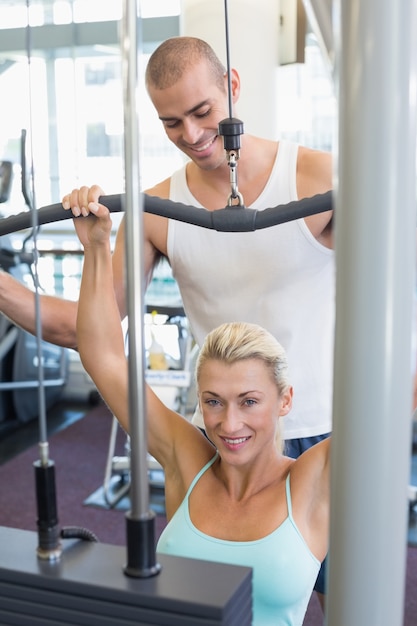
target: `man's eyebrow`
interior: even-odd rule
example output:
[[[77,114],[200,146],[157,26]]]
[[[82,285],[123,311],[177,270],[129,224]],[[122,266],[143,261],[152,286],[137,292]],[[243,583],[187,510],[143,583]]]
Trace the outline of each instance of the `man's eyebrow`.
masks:
[[[201,108],[202,107],[207,105],[211,103],[208,99],[199,103],[184,113],[186,117],[191,115]],[[161,121],[172,121],[177,119],[179,118],[173,117],[158,116]]]

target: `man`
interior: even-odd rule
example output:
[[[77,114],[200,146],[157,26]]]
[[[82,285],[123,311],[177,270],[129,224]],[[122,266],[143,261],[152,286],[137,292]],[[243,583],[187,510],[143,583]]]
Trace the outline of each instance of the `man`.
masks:
[[[292,379],[297,390],[291,415],[283,421],[284,436],[288,442],[287,454],[294,456],[331,430],[331,407],[334,316],[334,259],[332,249],[332,212],[326,212],[304,219],[250,233],[219,233],[144,213],[144,262],[147,281],[151,279],[153,269],[162,255],[168,258],[180,289],[186,314],[196,341],[199,345],[210,330],[226,321],[244,321],[258,323],[273,333],[287,351]],[[147,89],[169,139],[191,160],[178,172],[149,190],[148,194],[214,210],[225,207],[230,193],[230,173],[222,138],[218,133],[218,122],[228,117],[228,82],[225,69],[207,44],[196,38],[178,37],[166,41],[151,55],[146,74]],[[243,134],[238,168],[238,187],[246,207],[262,209],[328,191],[332,185],[332,155],[286,142],[278,142]],[[44,340],[76,348],[75,323],[78,304],[43,295],[41,308]],[[2,272],[0,283],[0,309],[17,324],[33,333],[34,327],[33,294]],[[117,233],[113,262],[114,283],[121,316],[125,317],[124,280],[124,226],[123,221]],[[87,214],[89,201],[96,202],[103,191],[97,186],[75,190],[63,198],[63,206],[77,214]],[[231,93],[233,105],[237,103],[240,93],[240,80],[237,71],[231,70]]]
[[[287,349],[297,384],[299,403],[295,398],[295,411],[305,422],[299,425],[298,418],[284,425],[286,440],[321,435],[331,430],[330,407],[334,294],[331,213],[327,212],[292,223],[252,233],[219,233],[144,213],[144,247],[145,269],[149,281],[154,266],[162,255],[168,258],[179,287],[196,342],[200,345],[208,331],[225,321],[240,319],[261,323],[274,333]],[[167,40],[151,55],[146,74],[147,89],[169,138],[190,160],[185,167],[147,192],[152,195],[214,210],[225,207],[230,191],[230,174],[222,139],[218,134],[218,123],[228,116],[227,101],[227,77],[223,67],[209,46],[199,39],[180,37]],[[330,154],[243,134],[238,170],[238,187],[246,205],[260,209],[327,191],[332,185],[332,167]],[[124,317],[124,236],[122,223],[118,231],[113,259],[114,278],[120,310]],[[88,201],[96,201],[104,190],[95,186],[75,190],[63,199],[64,207],[86,214]],[[240,83],[237,71],[232,69],[231,84],[233,104],[239,99]],[[310,390],[315,389],[314,396],[326,394],[326,402],[319,408]],[[326,388],[320,381],[326,379]]]
[[[144,214],[144,251],[146,278],[151,279],[153,268],[162,255],[168,258],[178,283],[195,338],[200,344],[209,330],[223,322],[245,317],[270,329],[283,344],[289,354],[290,365],[294,370],[300,402],[298,411],[296,399],[293,412],[300,413],[302,402],[311,418],[303,412],[304,423],[296,428],[284,423],[284,432],[287,439],[320,435],[330,430],[330,399],[317,411],[310,389],[317,395],[317,386],[308,381],[312,378],[327,378],[326,386],[318,385],[324,395],[330,395],[332,374],[318,370],[320,355],[326,354],[326,369],[331,368],[334,300],[332,212],[325,212],[290,224],[298,224],[295,236],[287,224],[251,233],[219,233],[168,220],[148,213]],[[208,44],[196,38],[176,37],[166,41],[154,52],[147,67],[146,80],[148,91],[169,138],[190,160],[184,168],[145,193],[214,210],[225,207],[230,193],[230,172],[223,145],[223,138],[218,135],[218,123],[228,117],[227,78],[224,68]],[[246,206],[261,209],[328,191],[332,184],[332,163],[330,154],[282,142],[242,134],[240,158],[238,162],[238,187]],[[55,344],[76,348],[75,326],[77,303],[49,296],[41,296],[43,338]],[[32,292],[5,273],[0,274],[0,309],[5,315],[30,332],[34,332],[34,301]],[[124,286],[124,225],[123,221],[117,235],[113,258],[114,280],[121,316],[125,317]],[[89,201],[95,201],[104,192],[97,186],[75,190],[63,199],[64,206],[85,212]],[[235,106],[240,94],[240,79],[235,69],[231,71],[232,102]],[[314,335],[314,343],[307,354],[293,355],[293,341],[301,352],[306,348],[301,339]],[[286,250],[277,251],[278,235],[282,236]]]

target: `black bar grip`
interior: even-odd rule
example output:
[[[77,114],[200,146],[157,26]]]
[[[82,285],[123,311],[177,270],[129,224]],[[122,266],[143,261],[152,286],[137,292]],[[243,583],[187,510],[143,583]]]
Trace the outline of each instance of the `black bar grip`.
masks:
[[[197,226],[224,232],[247,232],[265,228],[327,211],[333,210],[332,191],[328,192],[259,211],[241,206],[228,207],[212,211],[144,194],[144,211],[150,213],[188,223]],[[20,231],[31,226],[31,215],[29,211],[0,219],[0,236]],[[60,202],[37,210],[38,221],[39,225],[65,220],[73,217],[71,211],[64,210]],[[125,194],[120,194],[101,196],[98,201],[108,207],[110,212],[124,212]]]

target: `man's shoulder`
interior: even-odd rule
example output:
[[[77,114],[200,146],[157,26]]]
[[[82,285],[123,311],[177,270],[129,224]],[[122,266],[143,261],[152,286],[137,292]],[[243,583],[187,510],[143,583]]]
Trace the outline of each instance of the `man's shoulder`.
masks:
[[[313,148],[306,146],[302,145],[298,145],[298,149],[300,154],[306,156],[306,158],[327,158],[332,157],[331,151],[322,150],[322,149]]]
[[[274,139],[270,139],[253,135],[245,135],[243,140],[242,138],[242,152],[245,150],[250,155],[258,153],[271,155],[275,155],[277,151],[280,142]]]
[[[151,188],[145,190],[146,195],[155,196],[162,198],[167,199],[169,198],[170,188],[171,177],[169,177],[164,180],[158,183]]]
[[[298,147],[298,159],[303,160],[308,164],[320,163],[325,164],[330,164],[332,160],[332,153],[328,151],[318,149],[300,145]]]
[[[332,153],[303,146],[299,146],[297,162],[297,175],[299,179],[298,183],[299,187],[306,183],[310,188],[306,194],[304,194],[300,188],[299,192],[300,198],[304,195],[313,195],[315,193],[322,193],[332,188],[332,180],[333,164]]]

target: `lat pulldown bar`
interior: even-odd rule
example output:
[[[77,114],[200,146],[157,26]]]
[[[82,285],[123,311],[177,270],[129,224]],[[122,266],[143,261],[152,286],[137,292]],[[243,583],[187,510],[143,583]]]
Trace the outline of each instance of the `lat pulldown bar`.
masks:
[[[150,213],[173,219],[206,228],[224,232],[247,232],[269,227],[334,209],[332,191],[328,192],[260,211],[244,207],[236,211],[236,207],[228,207],[212,211],[144,194],[144,211]],[[23,212],[0,220],[0,236],[5,235],[31,227],[31,217],[29,212]],[[72,213],[63,209],[61,202],[38,209],[38,224],[42,225],[72,218]],[[108,207],[111,212],[123,212],[125,205],[125,194],[114,194],[100,197],[99,201]]]

